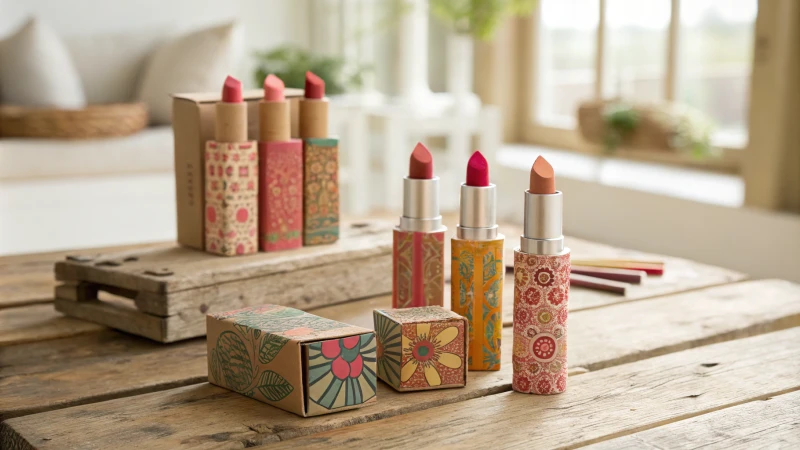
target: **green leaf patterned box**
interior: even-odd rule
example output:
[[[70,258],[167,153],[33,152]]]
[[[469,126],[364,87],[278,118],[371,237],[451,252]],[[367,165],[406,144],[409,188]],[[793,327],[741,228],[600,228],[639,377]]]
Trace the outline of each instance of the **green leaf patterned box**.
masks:
[[[466,386],[468,348],[467,319],[453,312],[438,306],[381,310],[374,310],[374,322],[377,344],[378,377],[398,391],[409,391],[459,387]]]
[[[365,406],[376,401],[376,342],[374,333],[370,330],[319,317],[296,309],[275,305],[264,305],[207,316],[207,329],[209,382],[305,417],[331,413]]]

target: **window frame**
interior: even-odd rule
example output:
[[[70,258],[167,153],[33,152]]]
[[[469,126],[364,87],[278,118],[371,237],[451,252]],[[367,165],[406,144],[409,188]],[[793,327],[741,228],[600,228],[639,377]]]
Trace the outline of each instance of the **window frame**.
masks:
[[[520,140],[525,143],[568,150],[596,155],[606,155],[603,146],[585,142],[575,128],[566,128],[538,123],[535,116],[537,85],[537,67],[539,46],[538,42],[541,6],[539,1],[531,15],[520,20],[517,30],[518,46],[518,57],[521,62],[521,99],[520,112],[516,126]],[[732,147],[720,146],[721,153],[719,157],[699,159],[685,153],[619,149],[613,153],[613,157],[643,161],[647,161],[733,173],[740,173],[744,151],[749,144],[745,141],[741,147]],[[681,0],[671,0],[671,15],[668,28],[664,85],[664,101],[674,100],[676,95],[676,79],[680,25],[680,10]],[[599,16],[595,49],[595,63],[594,100],[601,99],[603,83],[605,57],[606,16],[607,0],[598,0]]]

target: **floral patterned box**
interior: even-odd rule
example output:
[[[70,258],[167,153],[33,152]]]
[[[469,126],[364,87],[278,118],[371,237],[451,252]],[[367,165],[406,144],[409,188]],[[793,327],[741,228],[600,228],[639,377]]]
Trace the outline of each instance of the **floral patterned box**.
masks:
[[[457,387],[466,386],[467,368],[467,319],[453,312],[438,306],[427,306],[414,308],[379,310],[374,310],[374,322],[377,338],[378,377],[398,391],[410,391]]]
[[[319,317],[296,309],[275,305],[263,305],[207,316],[207,329],[209,382],[304,417],[320,415],[366,406],[376,401],[376,342],[374,333],[370,330]]]

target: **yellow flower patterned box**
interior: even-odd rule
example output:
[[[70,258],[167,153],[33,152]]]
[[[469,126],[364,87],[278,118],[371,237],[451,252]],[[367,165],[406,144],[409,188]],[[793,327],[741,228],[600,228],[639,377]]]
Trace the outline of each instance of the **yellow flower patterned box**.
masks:
[[[381,310],[374,310],[374,325],[376,329],[378,377],[398,391],[412,391],[466,386],[467,375],[467,319],[453,312],[438,306]]]

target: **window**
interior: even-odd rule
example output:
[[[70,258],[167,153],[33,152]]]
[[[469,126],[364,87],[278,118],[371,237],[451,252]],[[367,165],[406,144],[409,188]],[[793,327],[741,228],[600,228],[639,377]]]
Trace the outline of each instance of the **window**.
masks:
[[[537,144],[584,150],[587,146],[577,137],[575,113],[580,103],[593,99],[621,98],[642,102],[676,101],[690,105],[704,112],[715,124],[714,144],[734,151],[726,151],[727,166],[734,166],[739,156],[732,153],[746,145],[750,78],[757,0],[542,0],[524,32],[531,41],[522,60],[527,67],[524,83],[529,83],[530,101],[524,107],[522,134],[526,141]]]

